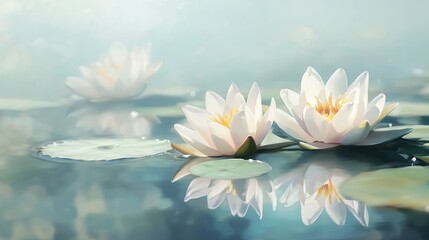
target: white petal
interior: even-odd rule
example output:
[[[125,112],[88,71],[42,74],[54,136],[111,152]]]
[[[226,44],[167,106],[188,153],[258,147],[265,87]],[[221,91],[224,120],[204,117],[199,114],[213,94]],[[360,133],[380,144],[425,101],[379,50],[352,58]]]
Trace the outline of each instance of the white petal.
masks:
[[[268,182],[270,183],[272,191],[268,191],[268,195],[270,199],[272,206],[272,210],[275,211],[277,207],[277,195],[272,181]]]
[[[208,156],[218,156],[223,155],[218,151],[209,146],[209,144],[195,131],[185,127],[179,124],[175,124],[174,127],[179,134],[185,142],[195,148],[199,151]]]
[[[210,91],[206,93],[206,109],[209,113],[214,114],[223,114],[225,107],[225,100],[220,96],[216,93]]]
[[[205,196],[209,193],[209,186],[211,182],[211,180],[206,178],[196,178],[192,180],[188,187],[185,198],[184,199],[185,202],[190,201],[188,200],[199,198]]]
[[[347,208],[341,201],[336,198],[334,194],[333,193],[330,197],[330,201],[327,196],[326,200],[325,207],[327,213],[336,224],[341,226],[345,224],[347,215]]]
[[[290,136],[298,140],[301,140],[307,142],[313,142],[313,138],[305,132],[292,116],[279,109],[277,109],[276,114],[275,121],[280,128],[284,131]]]
[[[240,206],[241,208],[241,200],[236,196],[231,194],[227,194],[227,197],[230,210],[232,216],[236,216],[239,211]]]
[[[351,130],[346,134],[343,137],[340,142],[342,146],[343,145],[352,145],[366,138],[368,135],[371,129],[371,127],[368,121],[365,120],[365,121],[360,124],[355,128]]]
[[[258,124],[256,128],[256,132],[254,136],[254,139],[257,146],[259,146],[265,138],[271,129],[273,123],[276,115],[276,103],[274,99],[272,99],[271,102],[270,106],[259,121],[257,120]]]
[[[317,102],[316,98],[321,99],[325,99],[325,85],[322,80],[319,74],[312,67],[308,67],[302,78],[301,87],[301,93],[305,92],[305,94],[307,98],[307,102],[311,104],[316,106]]]
[[[287,189],[284,193],[279,199],[279,202],[285,205],[285,207],[288,207],[296,203],[300,199],[302,192],[302,186],[300,185],[294,185],[290,184]]]
[[[287,107],[291,115],[295,120],[307,134],[309,134],[308,130],[306,128],[303,118],[303,112],[304,108],[308,105],[306,97],[305,92],[304,92],[299,95],[296,93],[288,89],[282,89],[280,93],[281,97],[283,101]]]
[[[247,180],[247,190],[245,194],[245,199],[243,200],[247,203],[249,203],[252,198],[256,193],[258,186],[258,182],[256,178],[251,178]]]
[[[236,85],[233,82],[230,87],[227,93],[226,100],[226,105],[227,105],[229,109],[238,109],[241,105],[245,105],[246,103],[243,96]]]
[[[312,137],[315,141],[324,141],[327,135],[328,125],[326,119],[321,116],[319,112],[317,112],[314,108],[310,107],[306,107],[304,110],[304,118],[305,124],[308,130]]]
[[[288,109],[290,113],[294,115],[295,113],[294,108],[300,105],[300,103],[299,99],[300,95],[297,93],[291,90],[287,89],[282,89],[280,92],[281,99],[282,99]],[[302,115],[302,110],[301,113]]]
[[[99,99],[103,98],[102,96],[89,82],[82,79],[71,77],[69,77],[65,82],[66,85],[77,94],[83,97],[91,99]]]
[[[346,73],[345,73],[344,69],[340,68],[335,71],[326,84],[326,95],[327,97],[332,96],[333,99],[337,99],[338,97],[346,92],[348,84],[347,79]]]
[[[94,73],[93,69],[86,67],[82,66],[79,68],[85,80],[91,83],[92,84],[96,83],[96,79],[95,81],[96,76],[95,71]]]
[[[227,196],[227,193],[225,191],[216,195],[208,196],[207,198],[208,208],[210,209],[214,209],[220,206]]]
[[[207,142],[211,147],[213,143],[211,139],[210,133],[208,130],[208,126],[207,124],[209,120],[209,113],[204,109],[203,109],[189,105],[187,105],[181,108],[184,113],[187,119],[192,128],[194,128]]]
[[[365,115],[365,120],[366,118],[371,126],[372,126],[378,118],[383,110],[385,104],[385,100],[386,98],[384,94],[380,94],[372,100],[368,105]]]
[[[323,211],[325,202],[323,201],[326,200],[322,197],[316,198],[316,193],[308,198],[305,199],[303,203],[301,203],[301,214],[302,220],[305,225],[310,225],[314,223]]]
[[[353,128],[353,118],[354,106],[356,106],[352,103],[346,103],[335,115],[331,122],[331,124],[335,133],[342,134],[347,131]]]
[[[331,171],[332,175],[330,179],[332,183],[334,188],[338,189],[338,188],[342,182],[343,182],[349,178],[350,178],[350,175],[346,174],[344,171],[337,169],[332,169]],[[337,191],[338,193],[338,190]]]
[[[352,101],[351,102],[353,105],[351,113],[350,111],[350,115],[348,118],[349,126],[352,127],[347,130],[349,130],[353,127],[358,124],[364,120],[364,112],[366,108],[366,106],[363,99],[363,93],[362,88],[360,84],[358,84],[358,86],[352,90],[349,96],[349,97]]]
[[[303,185],[305,190],[305,194],[312,195],[318,191],[327,181],[330,177],[329,170],[324,167],[320,166],[316,164],[311,164],[305,173],[304,178],[304,183]]]
[[[372,127],[373,127],[379,123],[381,121],[391,112],[399,105],[398,103],[395,103],[391,104],[385,107],[380,114],[380,115],[377,120],[373,123]]]
[[[254,209],[259,216],[261,220],[262,219],[263,213],[263,193],[261,188],[257,188],[259,189],[256,189],[256,192],[254,196],[250,202],[250,204]]]
[[[411,127],[406,129],[395,129],[391,130],[381,129],[377,129],[370,132],[367,137],[360,142],[356,143],[356,145],[374,145],[378,144],[395,139],[399,138],[407,134],[412,131]]]
[[[217,181],[213,181],[213,184],[208,195],[208,197],[212,197],[220,194],[226,190],[232,183],[230,180],[215,180]]]
[[[357,77],[355,81],[349,86],[348,91],[350,91],[354,89],[355,88],[359,87],[362,101],[364,106],[367,106],[368,100],[368,89],[369,77],[369,73],[365,71]]]
[[[240,111],[235,115],[231,121],[230,126],[230,128],[231,136],[234,142],[235,146],[241,146],[241,145],[249,135],[245,112],[246,111]]]
[[[258,119],[261,117],[262,113],[262,109],[261,94],[258,86],[256,82],[254,82],[249,92],[247,99],[247,105],[252,111],[255,115],[255,118]]]
[[[235,202],[235,207],[234,211],[236,213],[232,215],[235,216],[235,214],[240,217],[244,217],[246,215],[247,211],[249,208],[249,204],[245,203],[239,198],[236,196],[228,196],[228,201],[230,204],[231,215],[233,212],[233,208],[232,210],[231,204],[234,200]]]
[[[368,210],[366,205],[357,201],[349,200],[344,200],[345,203],[350,211],[353,215],[359,222],[360,224],[364,226],[368,226],[369,222]]]
[[[232,139],[229,129],[222,125],[215,122],[210,122],[208,125],[215,148],[221,153],[226,156],[230,156],[234,155],[238,147],[236,147]]]

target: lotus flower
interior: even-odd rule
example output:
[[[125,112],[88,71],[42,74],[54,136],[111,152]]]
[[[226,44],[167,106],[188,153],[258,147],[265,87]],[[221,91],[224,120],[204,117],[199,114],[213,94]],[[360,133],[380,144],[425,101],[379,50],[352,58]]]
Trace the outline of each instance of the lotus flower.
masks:
[[[264,114],[261,103],[261,94],[258,86],[255,82],[251,88],[246,101],[241,93],[235,84],[231,85],[227,93],[226,99],[211,91],[206,93],[206,109],[202,109],[194,106],[186,105],[182,109],[191,127],[189,128],[179,124],[174,125],[175,129],[186,143],[192,147],[188,148],[179,145],[173,144],[173,148],[183,153],[198,156],[234,156],[238,157],[252,154],[261,143],[271,129],[276,107],[274,100],[272,98],[271,105]],[[252,147],[246,148],[250,145]]]
[[[347,217],[347,209],[363,226],[368,226],[368,211],[366,205],[357,201],[346,199],[339,192],[338,188],[341,183],[350,177],[345,171],[337,168],[333,168],[320,164],[309,164],[301,167],[293,171],[280,176],[274,180],[275,189],[278,189],[286,185],[287,189],[278,201],[287,207],[291,206],[299,201],[301,205],[301,217],[304,224],[309,225],[314,223],[325,209],[330,218],[338,225],[344,225]]]
[[[380,94],[368,103],[368,86],[369,76],[367,71],[363,73],[349,86],[344,69],[339,69],[334,72],[325,85],[320,76],[313,68],[309,67],[302,77],[301,88],[300,94],[288,89],[284,89],[280,91],[281,97],[288,109],[290,114],[278,109],[276,116],[276,124],[290,137],[302,142],[301,146],[312,149],[329,148],[341,145],[374,145],[398,138],[410,132],[412,129],[407,128],[400,129],[394,128],[374,129],[375,126],[388,114],[395,109],[398,104],[395,103],[385,107],[385,94]]]
[[[134,49],[130,52],[123,46],[119,44],[115,44],[111,48],[108,54],[102,60],[98,62],[91,68],[85,67],[81,67],[83,78],[69,77],[66,81],[66,85],[78,95],[87,99],[99,101],[136,98],[141,95],[147,85],[148,80],[157,72],[161,65],[161,63],[150,64],[150,50],[146,49]]]
[[[232,215],[234,216],[245,217],[250,205],[262,219],[263,207],[264,191],[267,193],[271,201],[273,210],[276,210],[277,199],[273,184],[267,175],[263,175],[256,178],[243,179],[237,180],[214,180],[207,178],[196,178],[192,180],[188,187],[184,201],[189,201],[189,200],[207,196],[208,208],[211,209],[215,209],[223,203],[225,199],[228,199],[229,207]]]

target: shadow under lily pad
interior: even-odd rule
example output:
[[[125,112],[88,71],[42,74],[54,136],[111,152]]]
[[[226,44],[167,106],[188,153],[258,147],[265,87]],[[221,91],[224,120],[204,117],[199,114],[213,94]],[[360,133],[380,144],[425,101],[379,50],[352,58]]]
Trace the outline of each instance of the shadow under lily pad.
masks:
[[[361,173],[349,179],[339,186],[342,194],[356,200],[364,202],[371,206],[381,206],[403,208],[429,212],[429,167],[414,166],[409,167],[386,169]]]

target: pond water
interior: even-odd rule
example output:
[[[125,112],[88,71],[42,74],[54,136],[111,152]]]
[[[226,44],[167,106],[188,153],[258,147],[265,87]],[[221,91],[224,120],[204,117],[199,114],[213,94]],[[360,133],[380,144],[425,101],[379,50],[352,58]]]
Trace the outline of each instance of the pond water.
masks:
[[[396,151],[377,148],[351,148],[322,151],[304,151],[294,148],[276,152],[256,154],[251,158],[267,162],[273,168],[269,173],[247,179],[223,180],[203,178],[189,174],[193,164],[207,161],[207,159],[189,158],[173,150],[153,156],[107,162],[63,160],[40,155],[38,147],[54,141],[102,138],[144,137],[148,139],[167,139],[173,142],[182,143],[172,124],[185,121],[179,107],[186,103],[198,104],[204,98],[200,93],[195,96],[180,93],[176,95],[158,95],[137,100],[113,104],[81,102],[52,107],[13,111],[9,109],[1,112],[0,204],[0,236],[4,239],[281,239],[285,238],[298,239],[425,239],[428,233],[429,215],[423,211],[408,210],[392,206],[382,207],[373,207],[342,194],[337,183],[363,172],[381,169],[426,164]],[[317,198],[326,199],[319,217],[311,203],[300,204],[300,198],[303,188],[317,188]],[[419,113],[403,115],[400,108],[386,123],[428,124],[427,117]],[[244,193],[253,199],[247,203],[237,197]],[[218,190],[211,193],[206,192],[209,183]],[[97,148],[106,151],[115,147],[110,144]],[[424,181],[422,190],[427,192],[427,180]],[[333,184],[326,184],[326,179],[331,179]],[[236,169],[223,171],[241,172]],[[330,208],[331,203],[337,203],[335,207]]]
[[[343,1],[276,1],[136,0],[114,1],[82,0],[0,0],[0,239],[131,239],[187,239],[268,239],[429,239],[429,174],[427,164],[429,157],[429,61],[428,2],[424,0],[404,1],[379,0]],[[384,92],[387,103],[400,102],[399,106],[380,123],[380,127],[414,125],[413,137],[425,140],[426,145],[416,149],[415,141],[403,140],[385,145],[359,148],[349,147],[320,151],[306,151],[295,146],[272,152],[261,152],[250,156],[252,160],[224,161],[186,156],[172,149],[170,143],[183,143],[173,124],[187,124],[181,107],[185,105],[204,106],[206,91],[216,91],[223,97],[231,83],[236,83],[246,97],[253,82],[258,82],[264,105],[275,97],[278,108],[287,109],[279,95],[280,89],[288,88],[298,92],[302,75],[308,66],[314,66],[325,81],[338,68],[345,68],[350,83],[363,71],[370,71],[369,95],[371,99]],[[128,59],[117,48],[110,53],[110,47],[122,45],[129,50],[137,48]],[[91,86],[105,93],[110,98],[135,100],[104,101]],[[266,143],[278,142],[279,138],[270,131]],[[151,48],[151,65],[144,53]],[[87,80],[79,88],[76,78]],[[99,101],[86,101],[81,97],[89,96]],[[219,115],[218,123],[226,123]]]

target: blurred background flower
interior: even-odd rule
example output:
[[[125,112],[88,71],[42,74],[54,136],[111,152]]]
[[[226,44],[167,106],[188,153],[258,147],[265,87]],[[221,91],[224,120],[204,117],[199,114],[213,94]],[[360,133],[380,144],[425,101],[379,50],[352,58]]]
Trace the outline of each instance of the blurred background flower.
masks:
[[[69,77],[66,81],[66,85],[77,94],[81,97],[96,101],[115,100],[135,98],[140,96],[146,88],[149,78],[157,72],[161,65],[160,62],[154,64],[150,63],[150,48],[144,49],[136,48],[129,52],[122,44],[116,43],[110,49],[107,55],[102,59],[94,64],[91,68],[85,67],[80,68],[83,78]]]

